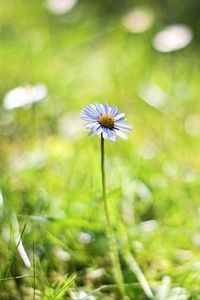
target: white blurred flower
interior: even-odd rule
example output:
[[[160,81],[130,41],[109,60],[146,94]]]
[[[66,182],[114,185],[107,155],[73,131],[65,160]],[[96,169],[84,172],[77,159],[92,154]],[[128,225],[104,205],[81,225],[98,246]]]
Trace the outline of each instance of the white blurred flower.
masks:
[[[122,18],[122,22],[126,29],[131,32],[134,33],[139,33],[143,32],[147,30],[153,25],[154,19],[152,12],[147,9],[140,7],[136,7],[136,8],[130,11]]]
[[[172,288],[169,293],[169,297],[168,295],[167,300],[185,300],[189,299],[190,295],[188,291],[185,288],[181,287],[174,287],[176,288]]]
[[[33,104],[34,103],[40,101],[47,96],[47,88],[44,84],[40,84],[33,86],[29,85],[18,87],[15,88],[7,92],[5,96],[4,95],[3,105],[5,109],[13,109]]]
[[[168,98],[168,94],[161,88],[157,85],[152,82],[144,82],[139,86],[138,90],[138,94],[145,102],[151,106],[160,110],[161,109],[165,106]]]
[[[170,52],[175,51],[181,49],[185,47],[191,42],[193,35],[193,33],[191,29],[185,25],[179,24],[174,24],[176,25],[171,25],[167,27],[166,27],[161,31],[154,37],[152,42],[155,49],[160,52]]]
[[[94,268],[89,268],[87,271],[87,278],[91,280],[95,280],[100,278],[104,276],[106,273],[104,269],[105,268],[92,269]]]
[[[61,248],[59,247],[58,246],[55,250],[55,254],[57,257],[59,259],[63,261],[69,261],[71,257],[69,253]]]
[[[149,221],[145,221],[138,224],[139,228],[140,229],[144,232],[146,233],[151,232],[152,232],[157,229],[158,225],[157,221],[155,220],[147,220]]]
[[[92,237],[91,234],[90,234],[86,232],[80,232],[79,239],[82,244],[88,244],[92,241]]]
[[[51,13],[55,14],[60,15],[64,14],[68,12],[75,6],[78,1],[79,0],[46,0],[45,7],[46,5],[47,10]]]

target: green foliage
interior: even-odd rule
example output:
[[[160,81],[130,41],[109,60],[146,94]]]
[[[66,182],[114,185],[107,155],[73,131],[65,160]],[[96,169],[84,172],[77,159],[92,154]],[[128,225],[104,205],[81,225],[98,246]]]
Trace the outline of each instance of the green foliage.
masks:
[[[108,1],[106,14],[100,0],[96,5],[91,1],[81,1],[67,14],[59,16],[48,13],[42,0],[1,0],[0,5],[0,97],[0,189],[5,203],[0,208],[0,280],[4,280],[0,300],[32,299],[36,289],[35,297],[43,300],[72,298],[71,291],[82,291],[87,294],[101,287],[89,299],[117,299],[117,291],[112,274],[101,194],[100,149],[98,137],[88,138],[79,121],[79,113],[83,106],[90,103],[107,101],[127,114],[128,123],[135,126],[127,141],[118,140],[116,144],[106,143],[106,170],[110,216],[116,234],[127,294],[130,299],[147,299],[136,270],[132,271],[126,257],[127,252],[133,256],[155,294],[159,292],[159,287],[169,285],[170,295],[178,291],[172,289],[180,287],[186,298],[198,300],[200,292],[200,264],[199,183],[200,175],[199,170],[200,164],[199,151],[200,145],[199,122],[200,118],[199,93],[200,67],[198,46],[194,43],[180,51],[168,54],[157,53],[150,44],[154,35],[169,19],[164,20],[162,7],[153,0],[151,4],[157,20],[153,28],[143,34],[131,34],[124,29],[120,18],[133,3],[127,0],[123,10],[121,3],[112,11],[113,1]],[[3,108],[3,97],[8,90],[20,85],[43,83],[48,87],[48,97],[35,105],[8,111]],[[161,110],[146,103],[138,94],[139,87],[147,81],[159,86],[167,95],[166,105]],[[34,240],[35,277],[33,267],[26,268],[16,248],[12,220],[13,213],[17,216],[20,228],[26,223],[26,228],[23,234],[23,245],[32,263]],[[180,10],[179,21],[185,21],[186,5],[185,0],[183,18]]]
[[[71,276],[68,278],[63,282],[58,285],[59,286],[53,287],[47,287],[45,291],[44,290],[44,294],[41,299],[44,300],[54,300],[64,299],[63,297],[64,295],[76,278],[76,276]]]

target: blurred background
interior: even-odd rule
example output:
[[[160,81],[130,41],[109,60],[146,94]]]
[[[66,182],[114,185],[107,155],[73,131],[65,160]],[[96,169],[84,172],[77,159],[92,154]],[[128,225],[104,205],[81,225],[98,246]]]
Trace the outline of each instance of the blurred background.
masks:
[[[0,7],[0,209],[0,299],[45,299],[119,299],[112,275],[101,192],[99,137],[88,137],[78,116],[84,105],[97,102],[118,106],[119,110],[126,113],[128,121],[134,128],[127,141],[119,140],[114,144],[106,141],[106,165],[111,219],[116,233],[128,299],[149,299],[147,281],[156,299],[200,299],[200,226],[199,175],[200,123],[199,89],[200,75],[199,43],[200,33],[200,1],[156,0],[149,1],[115,0],[1,0]],[[142,284],[135,264],[139,265],[147,283]],[[87,297],[88,293],[104,285],[108,286]]]

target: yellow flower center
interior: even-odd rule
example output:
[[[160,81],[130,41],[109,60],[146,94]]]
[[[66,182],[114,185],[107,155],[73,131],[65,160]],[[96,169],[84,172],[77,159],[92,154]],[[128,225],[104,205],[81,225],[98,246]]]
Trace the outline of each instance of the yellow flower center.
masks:
[[[109,114],[103,114],[105,115],[101,115],[99,118],[99,122],[102,126],[112,129],[114,126],[114,122],[115,124],[113,116]]]

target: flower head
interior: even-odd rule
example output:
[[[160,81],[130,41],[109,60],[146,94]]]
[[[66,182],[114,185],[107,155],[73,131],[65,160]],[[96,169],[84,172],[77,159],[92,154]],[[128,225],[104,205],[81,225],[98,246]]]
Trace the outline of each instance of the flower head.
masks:
[[[175,24],[166,27],[157,34],[156,35],[153,40],[153,46],[157,51],[165,53],[176,51],[185,48],[191,41],[193,37],[193,33],[191,29],[187,26],[183,24]]]
[[[132,126],[126,124],[125,122],[126,118],[124,113],[120,113],[116,107],[114,106],[111,107],[107,104],[103,104],[95,103],[97,104],[93,104],[87,105],[85,106],[81,113],[81,119],[82,119],[89,122],[85,124],[85,128],[89,128],[91,130],[90,131],[89,135],[93,135],[95,134],[100,135],[101,133],[104,139],[108,139],[113,142],[117,141],[116,140],[116,135],[120,136],[122,138],[127,139],[127,135],[122,132],[132,130]]]
[[[141,33],[147,30],[153,25],[154,21],[154,16],[151,11],[147,8],[138,6],[131,10],[122,18],[122,22],[124,26],[129,32],[136,33]]]
[[[78,0],[46,0],[46,4],[47,10],[51,13],[59,15],[62,15],[68,12],[74,7]]]
[[[4,95],[4,100],[3,104],[4,108],[9,110],[33,104],[34,103],[40,101],[47,96],[47,87],[43,84],[39,84],[34,86],[30,85],[22,86],[17,87],[7,92],[5,96]]]

